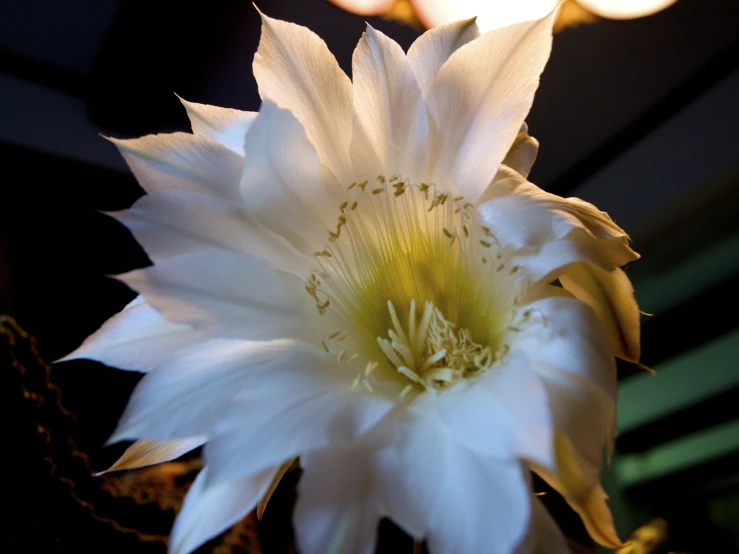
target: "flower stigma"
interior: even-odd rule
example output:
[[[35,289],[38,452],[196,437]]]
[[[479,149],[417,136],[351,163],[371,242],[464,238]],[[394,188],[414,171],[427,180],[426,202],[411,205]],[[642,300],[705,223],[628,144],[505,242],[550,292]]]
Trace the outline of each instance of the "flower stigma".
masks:
[[[501,335],[510,319],[512,307],[520,292],[520,283],[513,278],[518,268],[505,265],[494,236],[476,217],[473,207],[460,196],[455,198],[424,183],[414,185],[396,176],[389,178],[380,175],[374,182],[354,183],[348,187],[346,200],[340,204],[336,228],[330,231],[327,245],[315,254],[318,266],[306,283],[306,290],[315,300],[318,313],[333,318],[340,330],[326,336],[321,346],[342,361],[362,360],[364,366],[354,383],[370,389],[375,381],[394,381],[401,385],[402,397],[413,390],[444,390],[460,380],[490,369],[505,351]]]

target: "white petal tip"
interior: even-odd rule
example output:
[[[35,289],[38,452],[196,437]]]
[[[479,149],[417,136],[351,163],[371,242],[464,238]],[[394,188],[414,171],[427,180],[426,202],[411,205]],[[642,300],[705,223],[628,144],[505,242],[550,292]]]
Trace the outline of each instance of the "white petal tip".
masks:
[[[132,433],[124,431],[119,423],[118,428],[113,432],[111,436],[107,439],[103,445],[105,447],[113,445],[118,443],[122,441],[136,440],[132,437]]]

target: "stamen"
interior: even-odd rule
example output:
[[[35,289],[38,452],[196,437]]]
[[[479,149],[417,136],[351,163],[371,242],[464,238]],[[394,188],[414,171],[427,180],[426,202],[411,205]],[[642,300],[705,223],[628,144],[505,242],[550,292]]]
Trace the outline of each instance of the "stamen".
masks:
[[[446,349],[442,349],[426,359],[420,369],[422,373],[427,370],[432,365],[445,357],[447,353]]]
[[[416,327],[415,300],[411,300],[407,335],[401,325],[393,302],[388,301],[388,309],[394,329],[387,331],[391,341],[381,337],[377,338],[378,344],[387,358],[395,367],[398,373],[427,389],[437,390],[451,385],[459,379],[492,367],[495,360],[492,350],[472,341],[467,329],[456,329],[454,324],[446,320],[438,309],[434,308],[432,303],[427,302],[420,326]],[[410,341],[408,335],[416,339]]]

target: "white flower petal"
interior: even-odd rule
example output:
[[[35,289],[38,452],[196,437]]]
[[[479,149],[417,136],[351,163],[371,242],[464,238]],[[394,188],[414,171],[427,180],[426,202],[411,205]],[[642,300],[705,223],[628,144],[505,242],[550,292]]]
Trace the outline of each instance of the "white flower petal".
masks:
[[[561,433],[555,433],[555,447],[557,459],[556,469],[534,466],[534,470],[561,495],[580,516],[590,536],[602,545],[612,549],[623,546],[616,532],[611,512],[606,502],[608,496],[599,484],[599,470],[586,462],[578,453],[576,449],[567,436]]]
[[[525,247],[518,249],[508,248],[509,263],[518,267],[527,278],[529,285],[535,288],[539,284],[549,284],[558,278],[571,265],[585,260],[609,271],[613,269],[612,258],[607,249],[601,249],[598,241],[594,240],[583,229],[573,229],[566,238],[548,242],[539,247]]]
[[[407,514],[407,507],[399,507],[391,503],[388,507],[392,518],[405,528],[412,527],[414,518],[422,517],[426,524],[426,535],[430,551],[454,554],[487,554],[491,552],[512,552],[522,540],[528,525],[530,513],[530,495],[523,469],[516,463],[505,463],[486,458],[460,445],[437,417],[422,410],[417,413],[411,409],[410,413],[398,423],[399,431],[395,439],[396,465],[394,472],[386,477],[405,499],[413,504],[416,514]]]
[[[81,358],[92,359],[117,368],[144,372],[150,370],[166,360],[177,351],[182,348],[205,339],[202,335],[188,326],[167,321],[156,310],[146,303],[142,296],[136,296],[123,310],[106,321],[100,329],[88,337],[79,348],[57,361],[64,361]]]
[[[504,159],[502,165],[509,167],[524,177],[528,177],[529,174],[538,154],[539,143],[535,138],[528,134],[528,125],[524,123]]]
[[[243,166],[243,158],[215,141],[187,133],[171,133],[145,136],[140,138],[127,140],[110,139],[118,148],[143,189],[149,194],[165,190],[174,190],[204,193],[232,200],[240,199],[239,183]]]
[[[371,468],[372,452],[355,445],[326,449],[303,456],[300,461],[303,471],[298,488],[298,498],[294,515],[297,545],[301,554],[371,554],[375,552],[377,527],[380,515],[379,487]]]
[[[539,365],[540,378],[549,397],[552,413],[552,419],[557,430],[568,435],[581,456],[594,467],[600,468],[603,456],[604,448],[613,437],[615,421],[615,407],[604,391],[589,379],[577,374],[557,367],[553,362],[550,366]]]
[[[251,383],[254,375],[273,370],[285,363],[299,359],[299,347],[292,341],[279,340],[267,342],[255,342],[239,340],[214,339],[179,351],[176,355],[146,375],[137,385],[109,443],[121,440],[141,438],[159,440],[178,439],[212,435],[214,425],[228,409],[228,403]]]
[[[301,357],[290,363],[284,362],[280,368],[251,381],[249,387],[241,392],[216,428],[217,435],[209,441],[204,454],[212,470],[211,478],[219,481],[252,473],[281,463],[302,453],[324,448],[335,442],[341,443],[351,441],[364,433],[384,417],[395,403],[378,394],[370,394],[352,384],[357,373],[338,363],[319,349],[314,353],[305,350]]]
[[[605,445],[611,450],[615,433],[617,381],[615,361],[606,335],[593,310],[578,300],[566,297],[544,298],[525,307],[533,316],[512,339],[510,344],[513,351],[519,351],[529,359],[546,389],[555,428],[568,435],[587,461],[599,469]]]
[[[522,23],[491,31],[459,48],[440,69],[428,97],[431,159],[434,163],[433,180],[442,187],[450,188],[474,204],[495,176],[501,163],[517,135],[531,106],[540,75],[548,58],[551,47],[553,13],[538,21]]]
[[[315,148],[308,140],[302,125],[291,112],[279,108],[269,100],[264,101],[258,117],[247,135],[245,143],[245,169],[241,182],[243,197],[250,214],[266,227],[285,238],[299,250],[310,256],[323,248],[329,239],[328,231],[335,229],[340,211],[340,205],[344,198],[339,187],[329,178],[324,178]]]
[[[638,363],[640,356],[640,313],[634,295],[633,287],[625,272],[618,268],[609,272],[591,264],[580,263],[571,265],[558,277],[564,288],[570,291],[573,295],[593,308],[606,328],[617,356],[625,360]]]
[[[305,27],[270,18],[261,13],[263,22],[261,39],[254,60],[253,69],[262,100],[269,100],[293,113],[305,128],[308,138],[316,149],[322,161],[340,182],[344,182],[349,168],[348,150],[351,136],[352,114],[352,90],[350,80],[342,70],[322,39]]]
[[[456,50],[465,44],[479,37],[481,34],[474,18],[454,22],[436,27],[425,32],[412,44],[408,51],[408,59],[414,72],[422,93],[424,97],[428,92],[441,67]]]
[[[197,448],[205,443],[206,437],[194,437],[192,438],[164,441],[139,440],[129,447],[117,461],[108,469],[95,475],[101,475],[109,472],[134,469],[165,462],[173,460]]]
[[[527,537],[515,554],[572,554],[564,536],[547,509],[539,499],[536,498],[532,500],[532,513],[530,525]]]
[[[530,369],[528,360],[523,355],[513,355],[478,377],[467,379],[437,397],[436,402],[440,418],[448,426],[450,434],[468,448],[483,455],[510,462],[520,458],[535,460],[547,464],[553,463],[553,445],[552,424],[546,392],[538,376]]]
[[[482,456],[487,456],[509,462],[516,459],[516,447],[515,424],[511,414],[500,403],[490,387],[483,385],[480,378],[461,382],[434,398],[427,396],[416,401],[428,405],[422,408],[432,413],[438,410],[438,415],[450,434],[465,447],[477,452]]]
[[[604,446],[611,446],[615,431],[616,369],[612,350],[607,336],[594,311],[587,305],[573,298],[559,296],[536,301],[525,307],[532,314],[529,322],[523,326],[511,342],[511,350],[525,353],[547,390],[554,428],[555,457],[553,466],[534,463],[535,470],[560,493],[580,515],[593,538],[607,546],[616,547],[620,544],[599,482],[599,474]]]
[[[251,112],[191,102],[179,98],[186,109],[191,125],[194,134],[219,142],[234,152],[243,156],[243,148],[245,135],[256,116],[256,112]]]
[[[417,183],[425,180],[428,151],[428,126],[425,107],[419,87],[409,62],[400,46],[385,35],[368,25],[353,55],[354,129],[351,148],[359,179],[374,179],[379,173],[389,178],[393,173]]]
[[[204,543],[218,535],[239,521],[251,511],[269,486],[275,470],[267,470],[259,474],[235,481],[215,486],[206,486],[208,470],[207,465],[198,475],[189,490],[175,522],[171,536],[168,550],[168,554],[188,554]]]
[[[513,351],[520,351],[535,365],[557,367],[588,379],[597,385],[611,402],[615,404],[617,390],[616,369],[612,351],[606,334],[595,313],[589,306],[571,297],[563,290],[563,295],[541,299],[524,306],[521,310],[530,312],[528,321],[520,326],[520,332],[511,334],[510,346]]]
[[[502,167],[494,183],[487,189],[477,210],[502,246],[518,249],[526,248],[535,249],[564,238],[589,243],[582,245],[581,250],[588,248],[594,258],[573,261],[589,261],[613,268],[623,265],[637,259],[638,255],[629,247],[627,234],[607,215],[591,204],[576,198],[563,198],[544,191],[528,181],[516,171]],[[566,259],[560,266],[571,263],[572,259]]]
[[[224,337],[258,340],[288,337],[307,337],[320,340],[322,327],[308,322],[317,320],[315,305],[304,289],[304,281],[293,274],[271,268],[260,258],[228,251],[212,249],[165,259],[156,265],[116,276],[144,296],[147,302],[160,312],[169,321],[186,324],[206,333]]]
[[[142,196],[130,209],[109,214],[128,228],[155,264],[172,257],[202,251],[215,247],[253,255],[264,259],[274,268],[292,272],[304,278],[309,274],[313,259],[299,252],[283,238],[264,227],[246,212],[243,205],[223,200],[207,194],[169,190]]]
[[[299,273],[304,264],[286,241],[274,236],[243,213],[244,201],[239,188],[245,159],[220,144],[207,138],[181,133],[154,135],[132,140],[114,141],[148,195],[137,202],[131,210],[112,214],[129,227],[154,260],[201,249],[209,243],[271,259],[274,266]]]
[[[503,167],[496,180],[487,191],[478,209],[482,218],[503,247],[519,251],[515,263],[525,269],[533,280],[550,281],[558,277],[564,287],[596,310],[608,332],[617,356],[637,363],[640,355],[639,313],[630,281],[619,267],[640,257],[629,247],[627,235],[607,215],[588,203],[575,198],[562,198],[543,191],[512,170]]]
[[[514,423],[515,445],[518,456],[527,460],[548,461],[553,458],[553,425],[551,419],[545,388],[540,380],[521,356],[512,355],[509,367],[502,371],[492,371],[482,377],[486,385],[498,401],[511,415]]]

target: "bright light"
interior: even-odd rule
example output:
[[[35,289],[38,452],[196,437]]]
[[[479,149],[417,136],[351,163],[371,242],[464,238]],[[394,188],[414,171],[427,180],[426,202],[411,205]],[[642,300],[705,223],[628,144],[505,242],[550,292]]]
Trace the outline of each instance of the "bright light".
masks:
[[[542,18],[555,8],[560,0],[405,0],[404,5],[413,7],[420,20],[426,27],[431,28],[458,20],[477,16],[477,22],[482,32],[520,22]],[[598,16],[610,19],[629,19],[647,16],[660,11],[673,4],[677,0],[575,0],[581,7]],[[396,0],[330,0],[336,5],[348,11],[362,15],[380,15],[389,13]]]
[[[596,14],[602,17],[612,19],[629,19],[642,17],[651,15],[664,9],[673,4],[677,0],[577,0],[581,5]]]
[[[356,14],[363,15],[376,15],[383,14],[389,11],[394,4],[394,0],[330,0],[336,5],[343,9]]]
[[[422,22],[429,28],[461,19],[477,16],[477,22],[482,32],[519,22],[538,19],[548,14],[557,4],[557,0],[521,0],[517,1],[505,0],[411,0]]]

